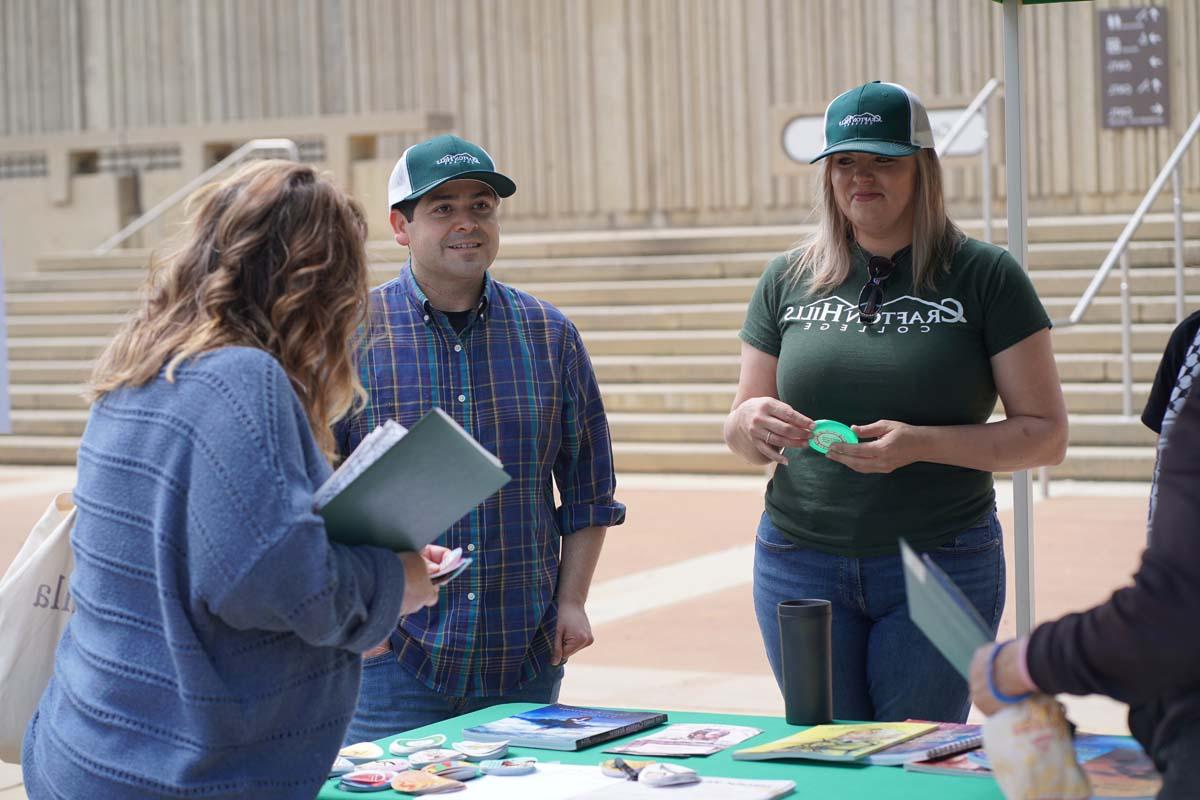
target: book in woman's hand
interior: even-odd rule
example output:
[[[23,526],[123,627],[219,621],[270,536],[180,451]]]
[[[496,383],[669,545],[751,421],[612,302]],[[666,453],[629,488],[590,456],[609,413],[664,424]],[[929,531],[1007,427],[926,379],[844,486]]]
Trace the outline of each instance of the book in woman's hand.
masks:
[[[434,408],[408,430],[390,419],[369,435],[315,494],[314,506],[324,519],[330,539],[347,545],[369,544],[397,551],[418,551],[435,540],[452,525],[489,498],[511,480],[499,460],[480,445],[441,408]]]

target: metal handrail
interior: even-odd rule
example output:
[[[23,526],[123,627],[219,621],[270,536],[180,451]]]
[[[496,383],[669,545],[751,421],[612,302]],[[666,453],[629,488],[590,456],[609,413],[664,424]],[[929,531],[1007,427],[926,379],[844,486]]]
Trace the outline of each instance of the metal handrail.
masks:
[[[966,127],[972,117],[979,112],[983,106],[995,91],[1001,86],[1001,82],[996,78],[992,78],[984,85],[957,120],[945,137],[936,147],[936,152],[939,158],[943,156],[944,152],[956,141]]]
[[[1122,232],[1098,269],[1095,276],[1069,316],[1063,320],[1055,321],[1056,326],[1064,327],[1077,324],[1086,312],[1116,263],[1124,252],[1160,192],[1175,171],[1179,162],[1187,149],[1200,131],[1200,114],[1197,114],[1175,149],[1154,181]]]
[[[218,175],[243,161],[249,155],[256,152],[286,152],[290,160],[299,161],[299,148],[294,140],[283,138],[275,139],[256,139],[248,141],[219,162],[208,169],[154,206],[93,250],[93,254],[100,255],[107,253],[159,218],[169,210]]]
[[[1116,264],[1121,266],[1121,283],[1123,414],[1129,417],[1132,413],[1132,346],[1128,247],[1133,237],[1169,179],[1173,181],[1174,191],[1175,265],[1176,279],[1176,312],[1177,322],[1182,320],[1184,300],[1183,226],[1181,184],[1178,175],[1178,164],[1200,131],[1200,114],[1197,114],[1148,190],[1107,255],[1098,268],[1096,274],[1068,317],[1054,322],[1055,327],[1063,328],[1079,324]]]
[[[979,114],[983,117],[984,133],[984,140],[982,152],[981,183],[983,237],[986,242],[992,242],[992,225],[991,212],[992,190],[991,186],[992,172],[989,136],[989,120],[987,102],[1002,84],[998,79],[992,78],[984,85],[957,120],[945,137],[937,146],[935,151],[940,158],[958,138],[975,115]]]

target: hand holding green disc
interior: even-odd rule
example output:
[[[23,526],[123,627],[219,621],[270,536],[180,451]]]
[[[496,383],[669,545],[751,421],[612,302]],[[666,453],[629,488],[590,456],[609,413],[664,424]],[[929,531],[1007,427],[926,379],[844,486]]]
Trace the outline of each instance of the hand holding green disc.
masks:
[[[850,427],[833,420],[824,419],[815,421],[809,444],[812,449],[822,454],[826,453],[833,444],[842,443],[857,444],[860,440]]]

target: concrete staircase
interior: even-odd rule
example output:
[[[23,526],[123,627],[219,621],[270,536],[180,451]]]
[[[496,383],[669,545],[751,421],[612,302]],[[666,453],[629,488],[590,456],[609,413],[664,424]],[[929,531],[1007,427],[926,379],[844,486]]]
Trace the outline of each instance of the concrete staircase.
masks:
[[[738,374],[739,329],[747,300],[767,259],[793,244],[804,231],[796,226],[717,229],[592,232],[506,235],[494,275],[559,305],[581,328],[599,377],[613,430],[618,469],[625,472],[710,473],[756,473],[725,449],[720,426],[730,404]],[[11,276],[8,282],[9,347],[14,435],[0,438],[0,464],[71,464],[88,413],[80,394],[93,360],[135,302],[149,254],[128,250],[101,257],[69,254],[42,257],[33,273]],[[1071,416],[1071,445],[1066,462],[1052,471],[1055,478],[1141,480],[1150,478],[1154,456],[1152,435],[1134,418],[1121,417],[1118,281],[1111,277],[1083,324],[1053,334],[1058,362]],[[1053,318],[1066,317],[1126,221],[1121,217],[1076,217],[1033,220],[1030,227],[1030,269],[1043,300]],[[1135,414],[1139,412],[1174,320],[1171,228],[1166,216],[1151,216],[1131,248],[1134,277]],[[1200,214],[1187,219],[1188,307],[1196,308],[1200,298]],[[393,276],[404,253],[391,243],[372,243],[373,284]]]

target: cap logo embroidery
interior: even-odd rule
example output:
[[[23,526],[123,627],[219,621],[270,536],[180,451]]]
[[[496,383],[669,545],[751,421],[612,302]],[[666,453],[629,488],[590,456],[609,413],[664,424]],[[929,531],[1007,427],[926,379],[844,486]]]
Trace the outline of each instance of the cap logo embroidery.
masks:
[[[843,127],[874,124],[883,122],[880,115],[869,112],[862,113],[853,115],[848,115],[839,122],[839,126]]]
[[[460,164],[481,164],[480,160],[471,154],[465,153],[449,154],[444,156],[434,163],[441,166]]]

